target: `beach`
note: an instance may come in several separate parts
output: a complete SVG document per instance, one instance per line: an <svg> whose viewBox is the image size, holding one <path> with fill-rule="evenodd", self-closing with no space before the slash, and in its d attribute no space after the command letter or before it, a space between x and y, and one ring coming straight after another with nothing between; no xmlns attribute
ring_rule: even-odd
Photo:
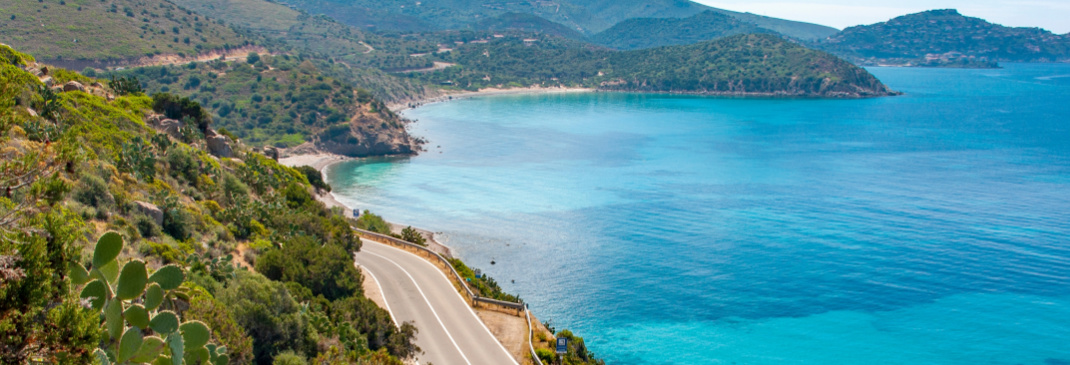
<svg viewBox="0 0 1070 365"><path fill-rule="evenodd" d="M504 95L533 94L567 93L588 92L596 92L597 90L592 88L572 87L547 87L531 86L533 87L511 88L504 89L500 88L491 88L481 89L477 91L452 91L445 94L406 103L399 103L389 104L388 107L396 113L433 103L445 102L457 99L483 96Z"/></svg>

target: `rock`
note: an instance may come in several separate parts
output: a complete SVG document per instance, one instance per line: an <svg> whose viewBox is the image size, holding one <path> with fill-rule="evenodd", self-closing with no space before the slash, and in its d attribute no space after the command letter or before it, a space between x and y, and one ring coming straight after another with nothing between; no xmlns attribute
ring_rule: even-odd
<svg viewBox="0 0 1070 365"><path fill-rule="evenodd" d="M206 142L209 152L214 156L229 158L233 156L233 151L229 143L230 139L226 136L220 135L210 128L206 134Z"/></svg>
<svg viewBox="0 0 1070 365"><path fill-rule="evenodd" d="M278 161L279 157L279 151L276 147L270 146L265 146L264 149L264 155L277 161Z"/></svg>
<svg viewBox="0 0 1070 365"><path fill-rule="evenodd" d="M40 81L45 84L46 87L52 87L54 83L54 79L50 76L44 76L40 78Z"/></svg>
<svg viewBox="0 0 1070 365"><path fill-rule="evenodd" d="M86 92L86 87L82 84L76 81L70 81L63 85L63 91L68 92L73 91L77 91Z"/></svg>
<svg viewBox="0 0 1070 365"><path fill-rule="evenodd" d="M148 124L156 130L167 134L173 138L181 140L183 136L182 137L181 129L185 124L181 121L167 118L161 115L152 115L147 120Z"/></svg>
<svg viewBox="0 0 1070 365"><path fill-rule="evenodd" d="M35 110L31 108L26 108L27 112L33 117L38 117L39 115Z"/></svg>
<svg viewBox="0 0 1070 365"><path fill-rule="evenodd" d="M134 203L138 211L153 219L157 225L162 225L163 221L163 212L156 205L149 203L141 201L135 201Z"/></svg>

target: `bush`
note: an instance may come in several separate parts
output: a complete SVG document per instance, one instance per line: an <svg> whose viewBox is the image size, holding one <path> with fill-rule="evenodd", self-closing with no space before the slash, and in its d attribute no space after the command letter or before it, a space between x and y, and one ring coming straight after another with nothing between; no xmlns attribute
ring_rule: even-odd
<svg viewBox="0 0 1070 365"><path fill-rule="evenodd" d="M219 300L232 311L235 322L246 330L249 335L256 340L253 344L253 354L256 364L270 364L274 354L288 350L301 354L313 352L315 345L307 318L301 314L301 307L293 298L282 283L273 282L262 275L245 271L239 271L237 277L219 294Z"/></svg>
<svg viewBox="0 0 1070 365"><path fill-rule="evenodd" d="M352 264L351 254L343 248L333 244L322 245L307 237L297 237L283 244L283 248L269 250L257 259L256 270L271 279L287 282L292 281L310 289L314 295L322 295L329 300L333 300L361 294L361 275Z"/></svg>
<svg viewBox="0 0 1070 365"><path fill-rule="evenodd" d="M82 176L78 184L73 193L75 200L85 205L97 208L110 206L114 204L114 199L110 193L107 184L103 178L96 176L87 174Z"/></svg>
<svg viewBox="0 0 1070 365"><path fill-rule="evenodd" d="M415 229L410 226L402 230L401 239L416 244L423 246L426 246L426 238L419 232Z"/></svg>
<svg viewBox="0 0 1070 365"><path fill-rule="evenodd" d="M306 359L302 356L297 354L292 351L285 351L275 356L274 360L273 365L307 365Z"/></svg>
<svg viewBox="0 0 1070 365"><path fill-rule="evenodd" d="M379 216L371 213L366 209L357 220L357 228L382 234L389 235L391 232L390 227L381 216Z"/></svg>
<svg viewBox="0 0 1070 365"><path fill-rule="evenodd" d="M134 225L141 237L150 238L159 236L161 232L160 228L153 219L143 214L135 214L132 218Z"/></svg>
<svg viewBox="0 0 1070 365"><path fill-rule="evenodd" d="M317 192L322 191L330 192L331 188L325 181L321 172L313 167L309 166L299 166L294 168L303 174L304 174L309 182L317 191Z"/></svg>
<svg viewBox="0 0 1070 365"><path fill-rule="evenodd" d="M186 97L181 97L168 93L162 92L153 95L153 110L166 116L173 119L182 120L189 118L194 122L202 133L208 130L212 122L210 114L200 106L200 104Z"/></svg>

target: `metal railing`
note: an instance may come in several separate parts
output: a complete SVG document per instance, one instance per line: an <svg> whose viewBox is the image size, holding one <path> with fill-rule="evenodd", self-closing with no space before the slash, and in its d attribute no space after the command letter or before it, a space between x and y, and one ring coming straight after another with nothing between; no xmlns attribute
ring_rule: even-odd
<svg viewBox="0 0 1070 365"><path fill-rule="evenodd" d="M536 352L532 341L533 335L533 328L531 322L530 311L525 307L525 314L529 331L528 341L529 343L529 349L533 359L538 365L544 365Z"/></svg>
<svg viewBox="0 0 1070 365"><path fill-rule="evenodd" d="M364 236L368 236L397 245L419 250L431 255L436 258L449 269L452 274L453 278L461 287L468 298L474 304L478 302L501 306L514 310L521 311L525 309L524 303L517 303L482 297L475 294L449 261L440 254L422 246L386 235L353 227L354 230Z"/></svg>

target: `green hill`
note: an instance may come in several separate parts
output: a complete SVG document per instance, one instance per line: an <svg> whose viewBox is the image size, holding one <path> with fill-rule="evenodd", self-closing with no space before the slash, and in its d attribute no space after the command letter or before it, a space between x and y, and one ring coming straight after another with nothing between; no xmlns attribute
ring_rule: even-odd
<svg viewBox="0 0 1070 365"><path fill-rule="evenodd" d="M217 155L220 137L198 104L161 94L150 97L125 87L98 86L101 81L53 68L48 73L60 82L81 81L55 89L44 86L37 76L45 67L5 46L0 46L0 186L6 193L0 195L0 266L3 270L0 300L0 364L70 364L150 362L161 363L202 363L265 364L312 360L316 363L357 363L398 365L421 350L413 344L416 328L409 322L396 327L389 314L363 295L361 273L352 264L351 256L362 244L340 211L328 209L312 195L324 187L317 170L288 168L240 143L228 141L230 156ZM196 122L166 131L152 127L161 116Z"/></svg>
<svg viewBox="0 0 1070 365"><path fill-rule="evenodd" d="M882 23L848 28L820 43L820 47L861 63L883 63L924 62L928 55L930 59L955 61L973 59L985 61L1038 62L1070 61L1070 37L1056 34L1037 28L1013 28L990 23L982 19L964 16L953 10L934 10L899 17Z"/></svg>
<svg viewBox="0 0 1070 365"><path fill-rule="evenodd" d="M666 92L717 95L764 95L830 97L865 97L891 95L895 94L866 71L827 53L810 49L768 33L733 36L688 46L673 46L631 51L617 51L596 47L580 42L545 36L526 40L519 37L498 38L486 43L470 43L458 48L441 59L459 65L435 72L409 73L409 77L470 90L490 87L551 86L578 86L618 91Z"/></svg>
<svg viewBox="0 0 1070 365"><path fill-rule="evenodd" d="M691 44L738 34L772 32L724 14L712 11L706 11L688 18L636 18L623 21L606 30L591 37L593 42L612 48L625 50L649 48L671 45Z"/></svg>
<svg viewBox="0 0 1070 365"><path fill-rule="evenodd" d="M342 22L360 28L405 32L462 29L471 24L507 13L525 13L535 15L588 35L599 33L625 20L635 18L686 18L710 9L758 26L779 32L793 38L804 39L824 38L835 33L835 29L818 25L717 9L686 0L559 0L551 1L529 0L484 0L476 1L454 0L426 0L415 3L405 0L293 0L289 3L315 14L326 14Z"/></svg>
<svg viewBox="0 0 1070 365"><path fill-rule="evenodd" d="M284 148L310 143L326 151L353 156L360 156L414 153L417 148L416 141L406 133L403 121L369 93L321 74L312 62L297 57L284 56L267 56L246 59L174 66L144 67L112 73L121 77L138 77L150 92L169 92L198 101L211 113L215 124L251 146L272 146Z"/></svg>
<svg viewBox="0 0 1070 365"><path fill-rule="evenodd" d="M562 25L532 14L520 13L506 13L495 17L481 20L469 26L475 30L500 31L515 31L531 33L538 33L552 35L565 38L581 40L586 39L584 35L577 31Z"/></svg>
<svg viewBox="0 0 1070 365"><path fill-rule="evenodd" d="M193 13L165 0L125 0L91 1L69 0L15 1L0 1L0 41L36 55L42 60L55 61L72 61L87 60L108 62L128 61L141 57L165 54L195 55L222 49L247 45L249 40L222 24L216 19Z"/></svg>

